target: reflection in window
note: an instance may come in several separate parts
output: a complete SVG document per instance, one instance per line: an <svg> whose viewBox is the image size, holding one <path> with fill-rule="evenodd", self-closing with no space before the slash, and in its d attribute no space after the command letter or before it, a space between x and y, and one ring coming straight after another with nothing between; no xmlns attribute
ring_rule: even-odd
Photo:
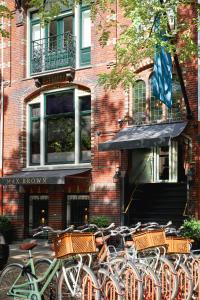
<svg viewBox="0 0 200 300"><path fill-rule="evenodd" d="M172 87L172 101L173 105L172 108L168 109L168 116L169 120L181 120L181 116L182 96L181 86L179 81L177 77L174 74L173 78Z"/></svg>
<svg viewBox="0 0 200 300"><path fill-rule="evenodd" d="M40 104L35 104L30 106L30 119L31 123L30 128L30 163L35 165L40 163Z"/></svg>
<svg viewBox="0 0 200 300"><path fill-rule="evenodd" d="M46 163L55 163L74 162L75 158L74 151L75 153L75 131L74 108L74 102L73 91L69 90L61 93L54 94L50 94L46 96L46 145L47 150L46 157Z"/></svg>
<svg viewBox="0 0 200 300"><path fill-rule="evenodd" d="M133 117L135 121L136 124L140 123L139 124L144 122L146 117L146 86L144 81L142 80L140 80L135 83L133 91Z"/></svg>
<svg viewBox="0 0 200 300"><path fill-rule="evenodd" d="M74 116L63 116L61 117L53 118L48 119L46 128L47 132L47 163L55 163L74 162L75 157L74 156L75 145L75 141Z"/></svg>
<svg viewBox="0 0 200 300"><path fill-rule="evenodd" d="M149 80L150 80L150 92L151 96L150 101L150 118L151 122L155 122L162 119L163 115L163 104L160 100L155 98L153 95L153 75L152 75Z"/></svg>
<svg viewBox="0 0 200 300"><path fill-rule="evenodd" d="M169 146L165 146L167 147L160 147L159 150L159 180L169 180Z"/></svg>
<svg viewBox="0 0 200 300"><path fill-rule="evenodd" d="M81 162L89 162L91 159L91 97L89 96L79 97L80 101L80 141L81 159L80 157Z"/></svg>

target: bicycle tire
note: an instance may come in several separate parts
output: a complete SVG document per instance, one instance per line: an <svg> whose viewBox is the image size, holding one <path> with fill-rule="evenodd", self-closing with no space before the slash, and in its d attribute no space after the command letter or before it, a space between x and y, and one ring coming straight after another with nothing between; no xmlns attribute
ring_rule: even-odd
<svg viewBox="0 0 200 300"><path fill-rule="evenodd" d="M143 286L143 298L144 300L149 299L156 300L160 300L162 299L161 294L161 286L160 281L152 268L147 264L141 261L136 261L135 264L142 278Z"/></svg>
<svg viewBox="0 0 200 300"><path fill-rule="evenodd" d="M73 295L70 291L69 285L71 287L73 287L76 282L77 277L79 270L79 266L76 264L72 264L68 266L65 266L66 278L68 282L68 285L65 279L64 272L60 271L60 274L58 280L57 291L56 295L58 300L67 300L71 299L82 300L101 300L101 295L100 290L97 279L93 272L89 267L85 265L81 268L80 273L78 277L77 288L76 293Z"/></svg>
<svg viewBox="0 0 200 300"><path fill-rule="evenodd" d="M193 289L193 283L191 274L188 268L181 262L177 267L176 269L178 276L179 284L178 299L183 300L188 300L192 299Z"/></svg>
<svg viewBox="0 0 200 300"><path fill-rule="evenodd" d="M143 298L143 288L142 279L136 266L131 262L121 257L117 257L113 259L109 262L112 264L112 269L114 272L114 276L119 276L119 277L123 284L124 292L125 296L125 300L129 300L133 299L138 300L142 300Z"/></svg>
<svg viewBox="0 0 200 300"><path fill-rule="evenodd" d="M124 294L121 288L119 283L115 277L114 275L113 275L107 270L103 268L100 268L98 271L98 278L99 284L101 288L101 294L102 298L100 299L113 300L124 300Z"/></svg>
<svg viewBox="0 0 200 300"><path fill-rule="evenodd" d="M43 259L37 259L34 264L35 268L35 274L37 278L41 278L45 273L51 264L52 262L51 260L46 258L41 258ZM57 276L54 276L48 286L45 290L43 295L41 295L42 300L55 300L56 298L56 289L58 274L55 275ZM43 285L43 282L41 282L40 285Z"/></svg>
<svg viewBox="0 0 200 300"><path fill-rule="evenodd" d="M12 299L8 295L7 293L14 283L19 285L30 281L31 280L29 275L26 273L25 272L22 276L21 274L23 270L23 266L22 264L14 263L6 266L3 270L0 277L0 300L5 300ZM26 287L28 288L26 289L31 289L31 285ZM23 299L21 296L19 299ZM26 299L28 298L23 298Z"/></svg>
<svg viewBox="0 0 200 300"><path fill-rule="evenodd" d="M178 276L173 264L172 263L169 259L163 256L161 256L158 261L157 264L156 269L156 273L159 278L161 278L160 282L161 284L162 294L162 298L165 299L169 299L174 300L176 297L178 293L178 287L179 285Z"/></svg>

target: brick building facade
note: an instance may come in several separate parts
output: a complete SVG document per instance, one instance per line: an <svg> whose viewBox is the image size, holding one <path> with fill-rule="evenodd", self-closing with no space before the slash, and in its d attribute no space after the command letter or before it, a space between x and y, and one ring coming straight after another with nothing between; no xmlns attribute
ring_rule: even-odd
<svg viewBox="0 0 200 300"><path fill-rule="evenodd" d="M170 218L178 225L186 214L194 214L198 217L199 210L198 125L197 59L193 59L182 67L182 71L191 110L193 115L191 120L187 120L184 100L175 68L173 91L175 106L170 111L151 95L152 62L141 64L137 84L127 92L119 88L114 91L105 91L98 83L98 73L109 71L116 58L113 46L119 34L118 30L113 30L107 45L103 48L99 45L97 29L98 23L90 22L88 6L77 7L73 13L64 7L60 16L46 28L41 27L35 11L24 7L17 7L15 1L7 0L8 6L12 10L13 19L3 21L10 34L9 38L1 38L1 156L0 214L8 215L15 226L17 236L21 238L29 235L35 226L46 224L58 229L72 223L77 224L87 222L90 216L105 215L118 224L122 223L131 224L138 220L155 220L163 222ZM182 16L191 14L191 19L195 12L191 6L181 10ZM154 132L158 138L152 141L150 137ZM122 139L118 140L117 132L122 135ZM137 145L138 140L145 145ZM118 22L121 16L117 14Z"/></svg>

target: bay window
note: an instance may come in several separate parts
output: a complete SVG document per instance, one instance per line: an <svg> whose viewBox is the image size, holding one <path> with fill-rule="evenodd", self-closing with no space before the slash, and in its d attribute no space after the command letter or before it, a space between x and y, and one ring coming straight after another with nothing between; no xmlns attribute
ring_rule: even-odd
<svg viewBox="0 0 200 300"><path fill-rule="evenodd" d="M67 89L69 90L53 91L48 93L42 94L36 103L34 102L29 104L28 115L29 120L28 124L27 147L28 154L27 156L28 160L27 165L30 166L38 165L42 166L49 165L70 164L89 163L91 154L91 98L89 93L75 89Z"/></svg>

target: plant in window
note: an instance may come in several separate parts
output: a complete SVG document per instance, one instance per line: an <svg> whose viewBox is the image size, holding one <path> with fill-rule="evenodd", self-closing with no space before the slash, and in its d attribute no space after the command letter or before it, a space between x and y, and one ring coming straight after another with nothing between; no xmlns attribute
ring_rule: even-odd
<svg viewBox="0 0 200 300"><path fill-rule="evenodd" d="M89 135L85 134L83 134L82 137L82 150L90 150L91 148L91 140Z"/></svg>

